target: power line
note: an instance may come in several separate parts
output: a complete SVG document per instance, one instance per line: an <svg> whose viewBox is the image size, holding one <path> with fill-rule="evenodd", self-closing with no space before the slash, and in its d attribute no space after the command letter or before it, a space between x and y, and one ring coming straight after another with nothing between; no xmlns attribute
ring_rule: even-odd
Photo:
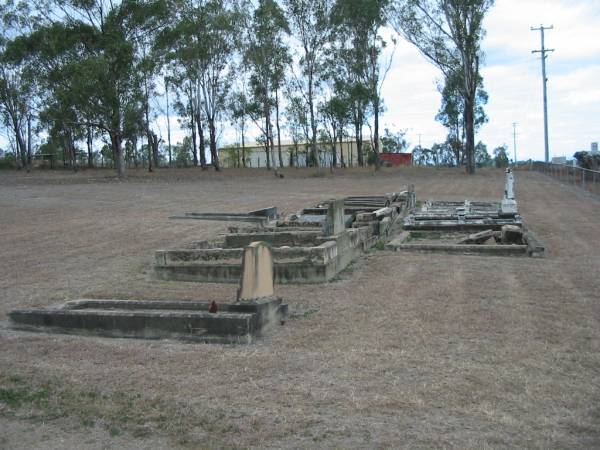
<svg viewBox="0 0 600 450"><path fill-rule="evenodd" d="M547 56L546 53L550 52L554 52L554 49L545 49L545 30L553 30L553 25L545 27L541 24L539 28L530 27L531 31L540 31L541 35L541 50L533 50L532 53L541 53L542 66L543 88L544 121L545 154L545 162L549 162L549 150L548 127L547 98L547 83L548 79L546 75L546 60Z"/></svg>

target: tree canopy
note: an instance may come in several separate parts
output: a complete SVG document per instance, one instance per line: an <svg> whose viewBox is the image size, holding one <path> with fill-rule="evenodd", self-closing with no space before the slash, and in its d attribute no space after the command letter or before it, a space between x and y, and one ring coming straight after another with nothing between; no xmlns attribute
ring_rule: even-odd
<svg viewBox="0 0 600 450"><path fill-rule="evenodd" d="M198 165L221 170L219 147L228 124L232 124L241 140L232 146L242 150L234 165L245 166L249 128L259 130L268 168L290 164L346 166L353 164L354 155L359 165L379 163L379 151L402 151L407 145L402 132L381 131L381 117L385 110L382 86L393 61L397 35L390 32L390 26L415 46L442 71L444 78L440 86L442 102L437 118L448 130L448 138L429 152L432 161L466 165L471 173L478 158L473 135L487 120L484 110L487 98L479 68L483 56L480 46L484 34L483 19L493 0L172 0L47 0L32 3L12 0L0 3L0 125L5 129L18 166L29 168L33 153L51 150L76 170L83 162L87 146L87 165L92 168L99 154L123 176L127 166L147 165L150 170L162 164L164 145L168 145L169 163ZM185 141L171 146L170 115L173 111L185 134ZM294 149L286 158L282 152L282 135L292 140ZM167 137L161 134L166 121Z"/></svg>

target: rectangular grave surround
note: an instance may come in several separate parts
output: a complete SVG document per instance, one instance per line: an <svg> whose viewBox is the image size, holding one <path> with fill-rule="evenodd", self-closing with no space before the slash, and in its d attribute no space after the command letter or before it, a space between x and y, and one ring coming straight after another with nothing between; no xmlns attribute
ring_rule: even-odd
<svg viewBox="0 0 600 450"><path fill-rule="evenodd" d="M251 343L287 314L287 305L283 305L280 298L267 298L250 302L228 303L218 303L218 313L209 313L210 302L194 301L152 301L83 299L68 302L55 308L45 309L16 310L9 313L13 328L23 330L123 338L162 339L173 339L196 342L233 343Z"/></svg>
<svg viewBox="0 0 600 450"><path fill-rule="evenodd" d="M545 256L545 248L533 232L523 227L523 244L504 244L492 242L492 239L480 244L471 243L467 244L458 242L469 236L468 232L460 228L456 230L441 229L433 230L405 230L385 245L385 249L393 251L432 252L454 254L503 256L520 256L541 257Z"/></svg>
<svg viewBox="0 0 600 450"><path fill-rule="evenodd" d="M336 236L323 236L321 232L315 231L238 233L226 235L224 240L217 243L196 243L197 248L187 249L159 250L155 252L154 276L163 280L228 283L237 283L241 275L241 261L243 247L254 241L263 241L272 245L274 264L274 279L277 284L298 283L318 283L328 281L347 266L352 260L375 243L377 239L370 227L345 230Z"/></svg>

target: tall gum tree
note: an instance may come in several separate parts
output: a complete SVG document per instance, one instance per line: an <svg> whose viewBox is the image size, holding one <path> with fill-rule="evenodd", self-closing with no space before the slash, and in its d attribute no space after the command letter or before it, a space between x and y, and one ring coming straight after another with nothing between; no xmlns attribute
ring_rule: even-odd
<svg viewBox="0 0 600 450"><path fill-rule="evenodd" d="M460 74L460 92L464 102L463 115L465 127L465 148L467 173L475 174L475 110L477 90L482 79L479 70L482 57L481 42L485 34L483 21L486 14L494 4L494 0L396 0L391 16L393 25L396 31L417 47L422 54L442 71L446 79L450 79Z"/></svg>
<svg viewBox="0 0 600 450"><path fill-rule="evenodd" d="M284 0L286 11L293 35L296 39L301 49L301 56L298 62L301 70L301 76L297 78L296 87L307 106L311 134L310 138L311 160L316 167L320 165L317 144L317 113L316 106L319 88L324 71L323 69L329 41L331 26L330 19L333 2L329 0Z"/></svg>
<svg viewBox="0 0 600 450"><path fill-rule="evenodd" d="M75 110L77 116L75 125L82 124L94 127L108 134L118 175L125 176L125 164L123 146L125 118L129 111L137 110L142 100L141 83L137 63L135 37L156 26L156 21L166 17L166 3L161 0L150 1L132 0L118 4L108 0L89 0L84 2L76 0L61 0L50 4L62 13L56 19L50 19L31 34L19 37L13 41L14 47L21 57L37 67L39 76L45 84L49 95L56 97L58 92L68 96L69 105Z"/></svg>
<svg viewBox="0 0 600 450"><path fill-rule="evenodd" d="M339 46L339 51L344 53L345 58L349 60L348 68L357 82L362 84L367 92L372 109L373 117L373 150L375 154L375 166L379 168L380 132L380 114L382 110L382 100L381 91L383 82L391 65L393 53L386 61L382 61L383 51L388 44L381 34L382 28L386 25L388 9L390 0L336 0L332 13L332 21Z"/></svg>
<svg viewBox="0 0 600 450"><path fill-rule="evenodd" d="M289 63L290 59L287 46L283 42L285 35L289 33L289 28L284 12L274 0L260 0L253 16L252 25L253 32L249 39L244 57L244 61L250 69L250 81L253 99L260 106L256 109L261 111L264 125L260 126L266 143L267 161L276 166L274 155L274 142L272 120L272 112L275 107L278 146L279 166L283 168L283 161L281 147L279 116L279 91L283 84L285 76L285 70ZM268 157L269 151L272 157Z"/></svg>

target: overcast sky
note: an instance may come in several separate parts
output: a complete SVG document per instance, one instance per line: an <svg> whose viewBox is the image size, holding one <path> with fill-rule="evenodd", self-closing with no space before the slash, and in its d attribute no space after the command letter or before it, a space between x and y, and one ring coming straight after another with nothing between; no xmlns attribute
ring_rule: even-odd
<svg viewBox="0 0 600 450"><path fill-rule="evenodd" d="M554 29L546 32L546 47L556 49L547 59L550 156L570 156L577 150L589 150L590 142L600 140L600 42L598 26L600 22L600 0L498 0L486 19L487 36L482 44L486 54L485 65L482 69L485 87L490 97L486 110L489 120L476 138L487 144L489 151L505 143L509 146L511 159L513 154L513 122L517 122L517 156L519 160L531 158L543 161L544 153L541 59L539 54L532 54L531 50L540 48L540 32L531 31L530 26L554 25ZM422 58L409 44L401 42L396 52L393 69L384 87L384 97L388 108L383 123L408 129L410 143L417 144L420 132L424 147L443 140L447 131L433 120L441 102L433 81L440 77L439 72Z"/></svg>

